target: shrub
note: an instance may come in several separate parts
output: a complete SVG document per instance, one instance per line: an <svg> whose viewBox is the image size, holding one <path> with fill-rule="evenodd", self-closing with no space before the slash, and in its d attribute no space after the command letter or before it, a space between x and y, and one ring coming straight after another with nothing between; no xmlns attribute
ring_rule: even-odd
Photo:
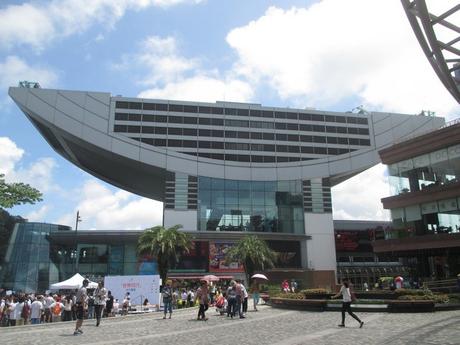
<svg viewBox="0 0 460 345"><path fill-rule="evenodd" d="M460 293L450 293L452 294L448 294L449 302L452 303L460 303Z"/></svg>
<svg viewBox="0 0 460 345"><path fill-rule="evenodd" d="M425 300L431 300L435 302L436 303L448 303L449 301L449 296L445 294L434 294L430 292L424 295L402 295L398 297L398 300L406 300L410 301Z"/></svg>
<svg viewBox="0 0 460 345"><path fill-rule="evenodd" d="M401 288L403 289L398 289L394 291L395 294L399 296L405 295L418 296L423 296L428 295L433 293L430 290L426 289L407 289Z"/></svg>

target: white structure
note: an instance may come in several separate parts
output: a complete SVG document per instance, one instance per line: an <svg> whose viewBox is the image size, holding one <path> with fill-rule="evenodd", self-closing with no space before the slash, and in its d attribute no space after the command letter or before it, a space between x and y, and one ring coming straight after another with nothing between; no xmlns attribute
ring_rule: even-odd
<svg viewBox="0 0 460 345"><path fill-rule="evenodd" d="M327 270L333 278L336 267L332 215L331 187L379 163L378 151L410 135L419 134L443 126L443 118L384 113L344 113L284 108L264 107L258 104L248 104L223 102L205 103L113 97L108 93L57 90L23 87L11 87L8 93L56 151L82 169L116 186L143 196L164 202L164 226L182 224L185 231L195 232L197 238L235 240L245 233L255 233L271 241L286 241L286 260L297 260L295 266L318 272Z"/></svg>

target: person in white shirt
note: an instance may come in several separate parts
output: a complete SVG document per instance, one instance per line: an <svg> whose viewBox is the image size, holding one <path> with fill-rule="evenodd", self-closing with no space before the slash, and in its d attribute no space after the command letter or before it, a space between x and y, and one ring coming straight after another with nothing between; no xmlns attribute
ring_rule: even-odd
<svg viewBox="0 0 460 345"><path fill-rule="evenodd" d="M94 300L96 319L97 320L96 324L97 328L100 324L101 319L102 315L102 312L106 304L107 296L107 290L104 286L102 281L98 283L98 288L94 291L94 295L95 299Z"/></svg>
<svg viewBox="0 0 460 345"><path fill-rule="evenodd" d="M31 305L31 323L34 324L40 324L41 316L42 312L44 309L43 303L42 302L43 298L42 296L38 296L38 297Z"/></svg>
<svg viewBox="0 0 460 345"><path fill-rule="evenodd" d="M22 313L24 306L25 302L23 297L19 297L18 301L19 302L15 304L14 313L14 319L16 320L15 324L16 326L20 326L24 325L24 318L22 317Z"/></svg>
<svg viewBox="0 0 460 345"><path fill-rule="evenodd" d="M72 299L70 295L68 295L64 298L63 302L64 306L64 312L63 321L71 321L72 319L72 308L74 305L73 299Z"/></svg>
<svg viewBox="0 0 460 345"><path fill-rule="evenodd" d="M51 294L47 294L49 295L45 297L44 304L44 322L52 322L52 316L51 312L50 307L55 301Z"/></svg>
<svg viewBox="0 0 460 345"><path fill-rule="evenodd" d="M114 317L115 316L118 314L119 310L119 303L118 299L115 299L113 303L113 307L112 311Z"/></svg>
<svg viewBox="0 0 460 345"><path fill-rule="evenodd" d="M11 326L15 326L16 324L16 316L15 309L17 302L16 298L12 298L9 303L8 311L9 315L8 314L9 320L9 325Z"/></svg>
<svg viewBox="0 0 460 345"><path fill-rule="evenodd" d="M345 310L352 317L357 321L358 321L360 325L359 327L362 328L364 324L364 322L359 319L359 317L354 314L351 309L351 304L353 300L352 297L352 293L350 284L348 279L344 278L342 281L342 286L340 290L337 294L332 297L333 299L338 297L343 296L342 311L341 310L342 316L342 320L341 324L337 325L340 327L345 327Z"/></svg>

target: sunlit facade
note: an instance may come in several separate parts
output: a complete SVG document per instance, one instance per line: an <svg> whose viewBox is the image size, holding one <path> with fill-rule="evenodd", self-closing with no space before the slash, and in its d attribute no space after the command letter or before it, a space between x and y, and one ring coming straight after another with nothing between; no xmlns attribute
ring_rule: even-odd
<svg viewBox="0 0 460 345"><path fill-rule="evenodd" d="M373 112L347 113L302 109L267 107L257 104L223 102L209 103L146 99L112 96L108 93L43 89L27 87L11 87L9 94L55 150L74 164L97 177L126 190L164 203L164 226L182 224L184 231L235 241L244 234L256 234L267 240L296 241L300 249L300 268L309 274L327 277L323 285L331 286L335 281L336 264L332 212L331 187L367 169L380 161L377 151L407 136L438 128L445 122L442 118Z"/></svg>

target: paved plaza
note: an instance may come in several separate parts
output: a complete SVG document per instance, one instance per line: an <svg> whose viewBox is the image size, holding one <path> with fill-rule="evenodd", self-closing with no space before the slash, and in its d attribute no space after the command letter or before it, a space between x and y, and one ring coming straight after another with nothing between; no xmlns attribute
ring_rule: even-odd
<svg viewBox="0 0 460 345"><path fill-rule="evenodd" d="M334 344L347 345L394 344L441 345L460 344L460 311L414 314L357 313L366 322L363 328L359 330L357 321L347 318L347 327L343 329L336 326L340 321L340 312L307 312L276 309L262 305L259 312L248 312L246 320L230 319L224 316L218 316L212 308L208 313L209 321L196 321L196 310L175 311L171 320L162 320L162 313L154 313L104 319L100 327L95 327L95 320L85 320L82 335L73 336L74 321L34 326L0 328L1 345L44 344L79 344L92 345L115 344L153 344L222 345L231 344L239 345L252 344L257 345L270 344L283 345L310 344L329 345Z"/></svg>

